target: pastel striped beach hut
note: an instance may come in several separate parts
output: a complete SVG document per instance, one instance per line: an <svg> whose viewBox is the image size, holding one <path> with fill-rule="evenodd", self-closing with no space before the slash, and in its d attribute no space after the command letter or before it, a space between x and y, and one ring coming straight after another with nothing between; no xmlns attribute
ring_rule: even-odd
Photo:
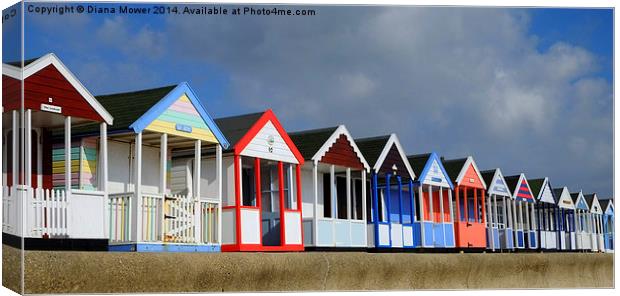
<svg viewBox="0 0 620 296"><path fill-rule="evenodd" d="M534 249L538 248L537 239L537 230L535 208L535 198L530 187L525 175L522 173L518 175L510 176L505 177L506 182L514 198L513 202L514 202L513 214L515 218L515 238L516 248L521 249L527 248L530 249Z"/></svg>
<svg viewBox="0 0 620 296"><path fill-rule="evenodd" d="M3 88L2 97L3 119L2 134L3 234L7 243L21 246L21 238L25 238L23 248L72 249L103 250L107 248L107 238L103 206L106 199L107 157L104 141L94 138L81 140L72 137L71 132L73 126L89 124L104 135L109 125L113 124L114 118L54 53L50 53L40 57L16 62L3 63ZM17 157L18 147L23 147L23 158ZM100 150L98 158L92 153ZM19 136L18 130L22 131L23 138Z"/></svg>
<svg viewBox="0 0 620 296"><path fill-rule="evenodd" d="M107 136L107 148L111 156L109 160L109 179L107 183L106 220L110 251L158 252L162 251L183 252L216 252L220 250L221 236L221 190L202 191L197 181L190 191L177 192L172 189L171 156L175 151L190 149L198 157L204 150L215 151L217 162L201 170L199 162L195 167L198 179L202 170L219 177L213 183L222 184L218 166L221 162L221 153L229 144L189 84L183 82L176 85L96 96L116 119L115 124L110 127ZM92 124L74 128L74 137L86 142L94 136L100 136Z"/></svg>
<svg viewBox="0 0 620 296"><path fill-rule="evenodd" d="M560 236L558 250L577 250L576 241L576 208L569 191L567 187L553 189L554 197L557 207L560 211L559 212L558 220L561 220L563 225L566 225L562 229L558 231L558 235Z"/></svg>
<svg viewBox="0 0 620 296"><path fill-rule="evenodd" d="M512 195L504 179L501 169L497 168L495 169L482 171L481 174L487 186L487 212L487 248L493 251L500 250L514 250L514 245L513 222L513 206Z"/></svg>

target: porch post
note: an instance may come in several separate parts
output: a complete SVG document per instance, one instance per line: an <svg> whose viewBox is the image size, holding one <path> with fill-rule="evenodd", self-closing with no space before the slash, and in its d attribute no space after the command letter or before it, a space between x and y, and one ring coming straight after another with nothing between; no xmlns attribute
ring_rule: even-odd
<svg viewBox="0 0 620 296"><path fill-rule="evenodd" d="M367 199L366 188L367 184L366 183L366 173L365 169L361 169L362 187L362 219L364 223L368 223L367 218L367 204L366 197ZM365 242L368 243L367 232L368 231L364 231L363 233L363 237Z"/></svg>
<svg viewBox="0 0 620 296"><path fill-rule="evenodd" d="M282 246L286 245L286 231L285 214L284 191L284 169L283 162L279 160L278 165L279 183L278 181L279 188L279 192L280 214L280 245Z"/></svg>
<svg viewBox="0 0 620 296"><path fill-rule="evenodd" d="M159 192L161 195L161 207L162 211L160 216L161 222L156 225L156 229L159 229L158 234L163 242L164 238L164 219L165 221L164 203L166 199L166 173L168 165L168 134L164 133L159 137ZM200 208L194 209L194 213L200 213L202 212ZM199 237L195 236L196 242L201 243L202 241ZM198 223L195 223L197 227L200 223L200 219L198 219ZM200 216L199 214L194 216Z"/></svg>
<svg viewBox="0 0 620 296"><path fill-rule="evenodd" d="M463 191L464 209L464 214L465 222L468 223L469 223L469 219L468 204L468 198L467 187L463 187Z"/></svg>
<svg viewBox="0 0 620 296"><path fill-rule="evenodd" d="M429 212L430 220L433 224L435 221L434 204L433 187L432 185L428 185L429 190L428 194L429 198ZM433 239L434 237L434 230L433 232Z"/></svg>
<svg viewBox="0 0 620 296"><path fill-rule="evenodd" d="M494 222L498 224L499 222L498 216L497 201L497 195L495 194L493 194L493 209L494 215L493 213ZM506 224L504 220L504 229ZM499 225L498 228L499 230Z"/></svg>
<svg viewBox="0 0 620 296"><path fill-rule="evenodd" d="M418 200L419 206L418 204L420 211L420 215L419 219L421 227L420 226L421 232L422 235L424 233L423 228L424 230L422 223L424 220L424 212L423 201L424 203L422 183L419 183L418 190Z"/></svg>
<svg viewBox="0 0 620 296"><path fill-rule="evenodd" d="M100 125L100 145L99 168L100 176L98 176L99 186L99 190L103 192L103 196L104 222L104 236L109 238L109 228L110 218L109 213L110 209L108 207L108 192L107 188L108 176L108 163L107 140L107 123L103 122Z"/></svg>
<svg viewBox="0 0 620 296"><path fill-rule="evenodd" d="M216 146L216 168L217 196L219 204L217 208L218 215L217 228L217 243L220 244L222 243L222 205L223 207L222 200L223 185L222 178L222 148L219 142Z"/></svg>
<svg viewBox="0 0 620 296"><path fill-rule="evenodd" d="M301 168L300 164L296 164L298 165L295 165L295 178L297 202L297 210L299 211L300 221L300 229L299 229L301 236L301 244L303 245L304 240L303 225L302 201L301 172Z"/></svg>
<svg viewBox="0 0 620 296"><path fill-rule="evenodd" d="M165 215L164 206L166 191L166 182L167 160L167 134L163 132L160 136L160 157L159 176L160 178L159 191L162 197L161 204L161 216L160 214L161 223L155 226L159 230L156 235L160 236L163 242L165 233L164 227ZM195 234L196 242L200 243L203 241ZM194 212L202 213L200 209L195 209ZM200 215L194 215L199 217L198 222L200 222ZM196 230L200 223L196 223ZM198 235L202 232L196 231Z"/></svg>
<svg viewBox="0 0 620 296"><path fill-rule="evenodd" d="M439 192L440 210L441 214L440 215L440 221L442 225L441 227L443 235L443 243L445 247L446 241L445 227L443 225L445 222L445 216L443 200L444 198L443 192L443 188L441 187L439 187Z"/></svg>
<svg viewBox="0 0 620 296"><path fill-rule="evenodd" d="M505 225L505 229L510 227L512 229L511 223L508 221L511 220L507 213L508 209L507 208L506 196L502 196L503 204L503 221Z"/></svg>
<svg viewBox="0 0 620 296"><path fill-rule="evenodd" d="M478 189L473 189L474 195L474 218L476 223L479 223L480 221L478 203L478 197L479 199L478 193Z"/></svg>
<svg viewBox="0 0 620 296"><path fill-rule="evenodd" d="M194 186L194 195L195 199L199 200L201 194L200 190L201 172L201 140L197 140L195 141L194 158L194 182L193 180Z"/></svg>
<svg viewBox="0 0 620 296"><path fill-rule="evenodd" d="M402 181L401 176L395 176L397 177L398 189L399 208L399 221L402 225L403 223L403 213L402 194Z"/></svg>
<svg viewBox="0 0 620 296"><path fill-rule="evenodd" d="M241 232L242 228L241 219L241 208L242 204L241 199L241 170L242 168L240 155L235 153L233 157L234 175L235 183L234 181L235 191L235 239L237 246L241 247L242 241Z"/></svg>
<svg viewBox="0 0 620 296"><path fill-rule="evenodd" d="M331 218L335 219L337 211L336 206L336 195L335 174L335 167L334 165L330 165L330 185L329 183L330 189L330 194L331 214ZM323 198L326 199L326 197Z"/></svg>
<svg viewBox="0 0 620 296"><path fill-rule="evenodd" d="M65 166L65 186L66 196L69 196L71 191L71 116L66 116L64 124L65 126L65 145L64 149L65 155L64 154Z"/></svg>
<svg viewBox="0 0 620 296"><path fill-rule="evenodd" d="M11 154L12 160L12 184L13 188L17 188L19 177L19 156L20 152L18 140L19 138L19 128L18 121L19 121L18 117L19 115L17 110L13 110L12 113L12 156Z"/></svg>
<svg viewBox="0 0 620 296"><path fill-rule="evenodd" d="M481 219L480 219L482 224L486 224L486 219L487 219L486 215L485 200L486 191L483 189L482 188L480 194L481 204Z"/></svg>
<svg viewBox="0 0 620 296"><path fill-rule="evenodd" d="M452 190L450 189L446 191L448 192L448 193L449 211L450 222L454 223L453 215L453 211L452 194Z"/></svg>
<svg viewBox="0 0 620 296"><path fill-rule="evenodd" d="M372 219L375 225L375 240L378 241L377 239L378 231L378 220L379 222L378 215L378 177L376 172L371 172L371 186L373 191L371 211Z"/></svg>
<svg viewBox="0 0 620 296"><path fill-rule="evenodd" d="M201 229L200 204L201 194L200 190L201 174L201 140L196 140L195 142L194 177L194 184L195 188L194 193L194 237L196 239L200 242L200 234L202 233ZM163 173L165 176L165 169Z"/></svg>
<svg viewBox="0 0 620 296"><path fill-rule="evenodd" d="M160 189L160 193L161 193L163 197L166 193L166 184L167 162L167 138L168 138L166 133L162 133L160 137L160 186L159 184Z"/></svg>
<svg viewBox="0 0 620 296"><path fill-rule="evenodd" d="M386 205L385 207L386 211L386 222L388 223L389 231L388 235L390 243L390 247L392 244L391 234L392 235L391 229L392 231L392 226L390 214L391 206L391 176L392 176L389 172L385 177L386 181L385 193Z"/></svg>
<svg viewBox="0 0 620 296"><path fill-rule="evenodd" d="M346 171L346 192L347 192L346 196L347 200L346 199L347 213L347 220L351 220L351 205L352 201L351 200L352 196L351 191L351 168L347 166Z"/></svg>
<svg viewBox="0 0 620 296"><path fill-rule="evenodd" d="M142 206L141 183L142 159L142 132L140 132L135 135L135 146L134 169L134 194L133 203L132 203L135 220L131 221L133 230L133 238L135 242L140 242L142 239L142 229L144 222L142 218L143 211Z"/></svg>
<svg viewBox="0 0 620 296"><path fill-rule="evenodd" d="M24 178L23 182L28 188L32 187L32 138L31 133L32 135L31 116L31 110L27 109L24 113L24 126L25 131L24 136Z"/></svg>
<svg viewBox="0 0 620 296"><path fill-rule="evenodd" d="M461 222L460 211L460 199L459 197L460 193L460 189L457 185L454 189L454 190L456 194L456 217L455 221Z"/></svg>
<svg viewBox="0 0 620 296"><path fill-rule="evenodd" d="M409 203L410 201L411 219L411 223L412 225L415 221L416 214L415 211L414 191L413 181L410 177L409 182L409 184L408 185L410 198Z"/></svg>
<svg viewBox="0 0 620 296"><path fill-rule="evenodd" d="M423 192L423 187L422 189L423 183L422 185L421 180L418 187L418 204L420 211L419 219L420 227L420 242L423 247L425 243L425 239L424 218L424 214L423 199L424 201Z"/></svg>
<svg viewBox="0 0 620 296"><path fill-rule="evenodd" d="M439 203L440 211L440 222L443 224L445 221L444 205L443 200L444 195L443 194L443 188L441 187L439 187L439 199L440 205ZM445 234L444 235L445 237Z"/></svg>
<svg viewBox="0 0 620 296"><path fill-rule="evenodd" d="M317 247L318 237L318 220L319 216L318 209L318 165L317 161L313 161L312 166L312 177L314 198L313 203L313 209L314 213L312 222L313 224L313 245Z"/></svg>
<svg viewBox="0 0 620 296"><path fill-rule="evenodd" d="M367 222L367 213L366 215L367 208L366 197L367 199L366 192L366 185L367 187L366 180L366 171L364 170L361 171L362 179L362 220L365 222Z"/></svg>

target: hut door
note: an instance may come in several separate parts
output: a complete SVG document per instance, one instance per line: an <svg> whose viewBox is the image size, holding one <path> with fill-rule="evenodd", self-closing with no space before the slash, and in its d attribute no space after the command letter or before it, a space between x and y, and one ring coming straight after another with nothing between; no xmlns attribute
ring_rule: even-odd
<svg viewBox="0 0 620 296"><path fill-rule="evenodd" d="M281 245L280 236L280 212L281 208L279 194L279 185L278 166L276 162L261 161L261 208L262 238L263 245L268 246L277 246Z"/></svg>

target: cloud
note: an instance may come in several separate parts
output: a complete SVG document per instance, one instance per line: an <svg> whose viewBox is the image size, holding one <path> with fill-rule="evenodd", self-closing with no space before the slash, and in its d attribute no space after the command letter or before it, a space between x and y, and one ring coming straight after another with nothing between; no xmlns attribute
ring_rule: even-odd
<svg viewBox="0 0 620 296"><path fill-rule="evenodd" d="M168 18L167 34L174 44L193 44L191 49L177 48L177 54L183 58L217 64L230 72L233 91L228 99L233 106L272 107L291 130L345 123L357 137L396 131L410 154L434 149L451 158L471 154L486 168L500 166L509 173L525 172L533 177L547 175L558 183L583 184L585 191L602 188L611 193L611 90L608 80L588 77L599 68L597 58L586 49L559 41L543 51L537 49L538 38L528 34L529 15L521 10L444 8L319 8L319 17L282 19L276 18ZM587 186L579 178L603 178L602 187ZM193 34L192 28L203 27L202 35ZM560 170L567 163L578 169Z"/></svg>
<svg viewBox="0 0 620 296"><path fill-rule="evenodd" d="M170 73L175 73L176 81L199 81L192 86L200 92L211 92L200 84L211 78L202 69L220 69L227 77L222 103L206 105L217 107L210 112L217 116L273 108L288 130L308 129L344 123L356 137L396 132L408 153L419 153L434 150L449 158L473 155L482 169L500 167L508 175L523 172L529 177L549 176L554 186L568 185L571 190L597 191L610 195L612 190L612 88L609 81L597 75L604 60L587 49L559 40L542 49L538 48L539 37L529 33L530 17L528 10L517 9L332 6L314 6L318 16L308 17L221 16L168 16L161 25L153 19L138 21L126 18L105 16L98 27L75 38L90 48L89 54L102 56L82 66L85 83L114 85L123 88L155 85ZM190 65L182 70L173 69L173 65Z"/></svg>
<svg viewBox="0 0 620 296"><path fill-rule="evenodd" d="M133 57L137 56L149 58L159 58L164 54L165 50L164 46L166 39L166 35L162 32L152 30L148 24L140 26L140 28L134 32L129 30L134 27L128 22L126 17L120 16L113 17L104 19L103 23L96 32L96 36L103 44L120 51L128 57Z"/></svg>

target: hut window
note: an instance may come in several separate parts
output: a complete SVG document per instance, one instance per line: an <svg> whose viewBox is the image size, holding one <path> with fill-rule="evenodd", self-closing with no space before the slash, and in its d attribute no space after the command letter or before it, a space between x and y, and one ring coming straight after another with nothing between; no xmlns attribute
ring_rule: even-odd
<svg viewBox="0 0 620 296"><path fill-rule="evenodd" d="M256 188L255 184L256 180L255 158L241 156L242 164L242 191L242 206L256 206Z"/></svg>
<svg viewBox="0 0 620 296"><path fill-rule="evenodd" d="M362 192L363 188L362 184L363 184L361 179L353 179L352 182L352 190L353 190L352 194L353 202L352 213L351 215L352 219L358 220L362 220L363 214L362 216L363 207Z"/></svg>
<svg viewBox="0 0 620 296"><path fill-rule="evenodd" d="M275 212L280 211L279 202L279 182L278 163L269 161L261 161L261 178L262 206L263 212Z"/></svg>
<svg viewBox="0 0 620 296"><path fill-rule="evenodd" d="M323 173L323 217L327 218L331 218L332 216L331 185L330 187L331 182L329 173L325 173L324 175Z"/></svg>
<svg viewBox="0 0 620 296"><path fill-rule="evenodd" d="M373 209L372 203L371 186L371 182L372 181L368 180L366 182L366 209L367 219L372 222L374 222L372 213Z"/></svg>
<svg viewBox="0 0 620 296"><path fill-rule="evenodd" d="M503 212L504 214L504 206L502 202L501 204L501 200L497 202L496 207L497 221L496 221L498 229L504 229L505 227L505 218Z"/></svg>
<svg viewBox="0 0 620 296"><path fill-rule="evenodd" d="M347 198L346 177L340 176L336 176L336 199L337 219L347 219Z"/></svg>
<svg viewBox="0 0 620 296"><path fill-rule="evenodd" d="M295 196L295 180L294 182L295 174L294 176L295 165L287 163L283 163L283 169L284 195L285 209L297 210L297 202Z"/></svg>

